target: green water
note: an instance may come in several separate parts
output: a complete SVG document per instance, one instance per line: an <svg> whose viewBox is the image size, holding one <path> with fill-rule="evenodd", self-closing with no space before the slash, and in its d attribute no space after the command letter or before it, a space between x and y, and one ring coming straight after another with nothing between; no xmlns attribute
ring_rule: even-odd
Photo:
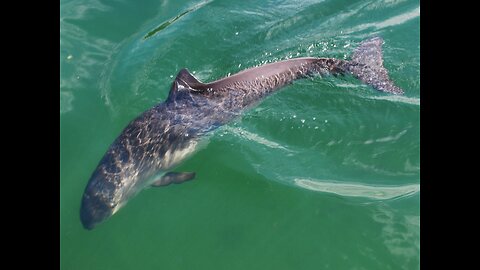
<svg viewBox="0 0 480 270"><path fill-rule="evenodd" d="M410 0L372 1L331 0L319 1L126 1L65 0L60 2L60 161L60 259L61 269L411 269L418 269L420 260L420 122L419 2ZM80 199L91 174L108 147L131 119L166 98L173 78L180 69L186 67L203 81L215 80L249 67L292 57L314 56L347 58L361 40L376 35L384 38L384 63L395 83L405 90L405 96L397 97L382 94L349 77L314 78L298 81L270 97L242 118L215 132L207 146L179 167L178 171L196 171L196 179L184 184L145 190L107 221L91 231L83 229L79 217Z"/></svg>

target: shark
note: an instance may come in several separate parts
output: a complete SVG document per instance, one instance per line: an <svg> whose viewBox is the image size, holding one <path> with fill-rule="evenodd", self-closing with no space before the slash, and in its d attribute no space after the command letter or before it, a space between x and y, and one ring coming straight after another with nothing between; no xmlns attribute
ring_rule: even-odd
<svg viewBox="0 0 480 270"><path fill-rule="evenodd" d="M186 69L181 69L172 84L168 97L162 102L147 110L131 121L109 147L93 172L83 193L80 210L80 218L84 228L90 230L109 218L140 192L150 187L163 187L173 183L178 184L195 178L196 172L174 172L175 168L199 149L205 139L216 129L241 116L244 111L256 105L269 95L296 80L318 75L351 75L375 89L389 94L401 95L405 92L393 83L383 65L382 46L384 42L380 36L361 41L348 60L310 57L295 58L250 68L228 77L206 83L199 80Z"/></svg>

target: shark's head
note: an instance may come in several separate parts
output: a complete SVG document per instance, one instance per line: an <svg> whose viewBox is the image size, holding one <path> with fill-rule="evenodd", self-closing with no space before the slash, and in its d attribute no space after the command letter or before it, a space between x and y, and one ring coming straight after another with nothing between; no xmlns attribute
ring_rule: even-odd
<svg viewBox="0 0 480 270"><path fill-rule="evenodd" d="M179 116L169 114L164 105L146 112L128 125L109 148L92 175L83 194L80 212L81 221L84 227L90 230L113 215L129 201L134 196L144 189L151 186L163 186L173 183L178 183L194 178L194 173L173 173L169 171L179 164L194 152L197 148L198 140L190 130L196 130L189 125L177 123L174 117Z"/></svg>
<svg viewBox="0 0 480 270"><path fill-rule="evenodd" d="M137 179L138 173L134 172L138 169L128 163L128 158L122 161L121 152L117 147L113 152L111 148L106 154L92 175L83 195L80 212L80 218L84 228L91 230L98 224L107 219L120 209L138 188L137 185Z"/></svg>
<svg viewBox="0 0 480 270"><path fill-rule="evenodd" d="M111 179L112 176L105 173L97 167L97 169L92 176L89 183L86 188L82 198L80 214L81 221L84 227L85 228L91 230L98 224L110 217L114 212L119 202L115 195L117 187Z"/></svg>

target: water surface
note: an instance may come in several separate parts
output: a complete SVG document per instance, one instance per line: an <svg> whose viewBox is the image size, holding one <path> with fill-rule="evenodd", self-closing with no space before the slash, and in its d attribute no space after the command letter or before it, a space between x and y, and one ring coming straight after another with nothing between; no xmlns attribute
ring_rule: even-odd
<svg viewBox="0 0 480 270"><path fill-rule="evenodd" d="M343 1L339 0L309 1L141 1L64 0L60 2L60 156L61 162L60 211L61 269L419 269L420 199L420 123L419 2L407 0L375 1ZM205 148L180 166L178 170L195 171L198 178L187 183L143 191L110 219L92 231L83 230L79 217L80 200L89 177L108 147L130 120L167 97L172 80L180 69L186 67L202 80L211 81L253 66L294 57L318 56L346 59L361 40L377 35L384 38L384 63L394 81L405 90L405 96L393 96L380 93L350 77L313 78L295 82L267 99L240 119L216 131Z"/></svg>

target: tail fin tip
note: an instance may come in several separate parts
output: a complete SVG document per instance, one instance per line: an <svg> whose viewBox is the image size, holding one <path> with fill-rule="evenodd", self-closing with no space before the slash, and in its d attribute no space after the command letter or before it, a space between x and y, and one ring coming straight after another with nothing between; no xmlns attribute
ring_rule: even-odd
<svg viewBox="0 0 480 270"><path fill-rule="evenodd" d="M352 74L365 83L380 91L386 92L398 95L405 93L402 89L394 85L394 84L390 79L386 70L383 65L383 58L382 47L384 40L379 36L362 41L353 53L349 69Z"/></svg>

